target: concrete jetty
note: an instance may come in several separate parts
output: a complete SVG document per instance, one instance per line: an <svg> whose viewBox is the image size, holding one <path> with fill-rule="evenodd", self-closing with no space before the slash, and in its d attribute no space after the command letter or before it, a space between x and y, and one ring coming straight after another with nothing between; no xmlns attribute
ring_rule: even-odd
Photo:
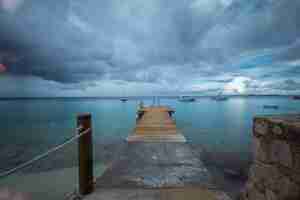
<svg viewBox="0 0 300 200"><path fill-rule="evenodd" d="M173 110L167 107L158 106L160 107L148 107L139 109L137 113L138 115L136 126L124 144L122 153L113 161L111 166L107 168L103 175L96 179L95 188L92 194L85 196L85 200L115 200L120 199L125 200L129 199L166 200L192 200L196 199L211 200L229 200L230 198L223 192L216 187L209 172L200 159L199 154L195 154L179 130L177 129L176 124L172 117Z"/></svg>

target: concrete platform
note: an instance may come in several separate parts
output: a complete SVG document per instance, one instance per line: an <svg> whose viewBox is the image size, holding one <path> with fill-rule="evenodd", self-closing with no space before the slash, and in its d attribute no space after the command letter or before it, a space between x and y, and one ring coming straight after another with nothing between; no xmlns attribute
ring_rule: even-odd
<svg viewBox="0 0 300 200"><path fill-rule="evenodd" d="M105 171L103 175L96 180L96 188L111 187L157 188L168 187L180 187L189 185L198 186L202 186L208 188L215 189L215 184L212 182L210 174L198 156L195 155L190 147L188 143L168 143L164 142L154 143L144 143L141 142L137 143L130 143L124 144L125 146L122 152L112 164L112 166Z"/></svg>
<svg viewBox="0 0 300 200"><path fill-rule="evenodd" d="M204 188L187 187L185 188L161 189L122 189L118 188L104 189L99 189L92 194L86 197L85 200L231 200L224 192L218 191L211 191Z"/></svg>
<svg viewBox="0 0 300 200"><path fill-rule="evenodd" d="M94 192L83 199L88 200L127 200L131 199L142 200L229 200L231 199L215 185L209 172L203 164L199 157L195 154L187 143L168 143L164 142L154 143L145 143L139 142L137 143L128 143L124 146L124 150L113 163L110 168L105 171L103 175L96 180Z"/></svg>

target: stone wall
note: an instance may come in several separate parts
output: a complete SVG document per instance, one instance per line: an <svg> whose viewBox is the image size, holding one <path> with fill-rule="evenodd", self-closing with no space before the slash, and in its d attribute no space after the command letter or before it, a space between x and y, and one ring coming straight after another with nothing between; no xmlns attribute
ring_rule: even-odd
<svg viewBox="0 0 300 200"><path fill-rule="evenodd" d="M245 188L242 194L242 200L300 200L300 115L281 115L279 116L269 116L255 117L253 125L253 139L254 161L249 172L249 178Z"/></svg>

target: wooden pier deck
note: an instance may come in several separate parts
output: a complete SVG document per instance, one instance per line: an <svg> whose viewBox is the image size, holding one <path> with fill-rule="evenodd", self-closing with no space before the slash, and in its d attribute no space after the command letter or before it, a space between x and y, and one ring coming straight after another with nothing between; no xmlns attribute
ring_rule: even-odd
<svg viewBox="0 0 300 200"><path fill-rule="evenodd" d="M123 145L122 151L107 169L102 176L96 179L95 188L94 192L83 199L88 200L127 200L131 199L138 200L231 200L228 196L218 188L213 181L209 172L201 160L199 154L194 153L182 134L177 130L175 122L171 117L173 111L166 107L148 107L138 110L138 116L137 123L133 132L122 145Z"/></svg>
<svg viewBox="0 0 300 200"><path fill-rule="evenodd" d="M174 111L168 107L160 106L155 107L146 107L138 110L138 114L137 123L135 128L133 132L127 139L128 142L186 142L185 138L180 132L177 128L175 123L171 116Z"/></svg>

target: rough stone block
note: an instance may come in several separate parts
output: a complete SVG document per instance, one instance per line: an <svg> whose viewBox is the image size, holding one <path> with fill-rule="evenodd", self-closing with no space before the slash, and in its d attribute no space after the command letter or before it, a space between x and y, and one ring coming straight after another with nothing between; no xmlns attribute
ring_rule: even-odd
<svg viewBox="0 0 300 200"><path fill-rule="evenodd" d="M284 132L284 129L279 125L274 125L272 128L272 133L276 136L283 136Z"/></svg>
<svg viewBox="0 0 300 200"><path fill-rule="evenodd" d="M268 134L269 130L269 125L267 121L265 120L255 120L254 123L254 135L257 136L264 136Z"/></svg>
<svg viewBox="0 0 300 200"><path fill-rule="evenodd" d="M252 188L252 189L248 191L248 199L251 200L264 200L266 199L265 195L254 188Z"/></svg>
<svg viewBox="0 0 300 200"><path fill-rule="evenodd" d="M276 163L282 165L291 169L293 168L296 169L299 167L300 170L300 162L299 160L300 156L300 152L298 155L292 152L290 144L284 141L280 140L272 140L268 138L260 138L254 137L253 141L253 145L254 157L256 161L267 163L267 164ZM297 163L294 167L293 161Z"/></svg>
<svg viewBox="0 0 300 200"><path fill-rule="evenodd" d="M259 136L266 136L278 139L291 141L292 142L296 142L294 141L300 142L300 114L289 114L287 115L279 115L261 116L255 117L254 122L254 135Z"/></svg>
<svg viewBox="0 0 300 200"><path fill-rule="evenodd" d="M250 186L251 184L255 185L255 186L260 192L264 192L265 190L264 177L260 175L260 171L257 171L256 167L255 165L251 167L249 175L249 183L251 183Z"/></svg>
<svg viewBox="0 0 300 200"><path fill-rule="evenodd" d="M279 194L276 194L272 191L267 189L266 192L266 199L269 200L279 200L278 195Z"/></svg>
<svg viewBox="0 0 300 200"><path fill-rule="evenodd" d="M270 147L271 159L271 161L275 163L279 163L281 165L288 167L292 169L293 167L293 161L292 152L289 144L284 141L278 140L273 140Z"/></svg>
<svg viewBox="0 0 300 200"><path fill-rule="evenodd" d="M292 175L291 173L290 177L293 181L299 185L300 188L300 173L298 172L292 172Z"/></svg>
<svg viewBox="0 0 300 200"><path fill-rule="evenodd" d="M280 180L282 176L279 171L277 167L273 165L261 164L256 164L251 167L250 176L250 181L252 181L261 192L265 192L266 188L276 191L280 190Z"/></svg>
<svg viewBox="0 0 300 200"><path fill-rule="evenodd" d="M289 177L284 176L280 179L280 183L279 199L300 199L300 189L299 185L292 181Z"/></svg>
<svg viewBox="0 0 300 200"><path fill-rule="evenodd" d="M300 116L297 123L295 123L287 125L287 132L288 132L287 136L287 140L293 142L300 144Z"/></svg>
<svg viewBox="0 0 300 200"><path fill-rule="evenodd" d="M254 159L257 161L268 163L270 163L272 162L270 152L270 145L269 141L264 138L262 138L254 137L253 142Z"/></svg>
<svg viewBox="0 0 300 200"><path fill-rule="evenodd" d="M293 163L293 168L296 172L297 170L299 174L300 172L300 142L299 144L295 143L293 143L291 144L291 148L293 159L292 157Z"/></svg>
<svg viewBox="0 0 300 200"><path fill-rule="evenodd" d="M278 168L280 174L283 176L289 177L291 180L299 185L300 185L300 172L298 171L296 171L292 169L291 169L280 165L276 167Z"/></svg>

